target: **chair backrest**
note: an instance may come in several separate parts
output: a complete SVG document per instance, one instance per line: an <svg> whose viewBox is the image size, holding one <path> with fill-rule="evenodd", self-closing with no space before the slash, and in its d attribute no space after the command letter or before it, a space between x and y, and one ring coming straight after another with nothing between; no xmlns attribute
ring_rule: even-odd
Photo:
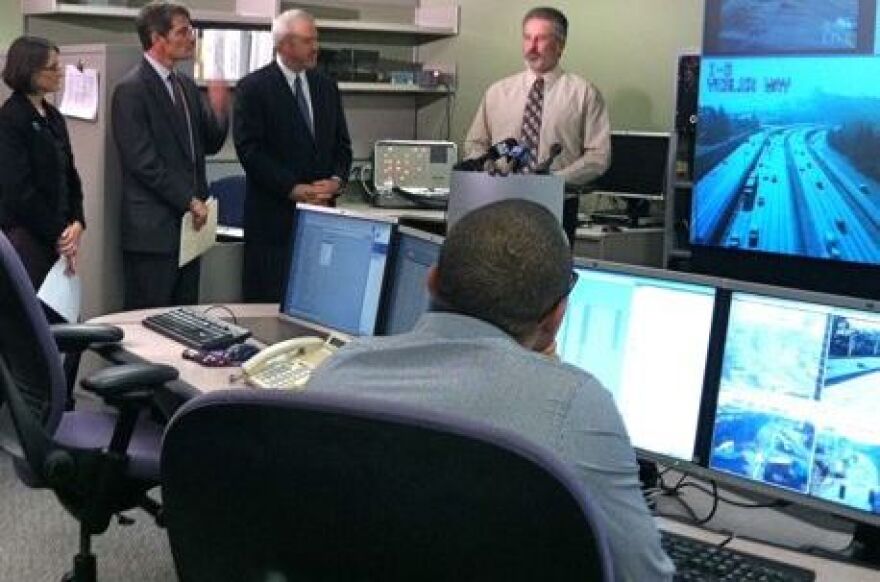
<svg viewBox="0 0 880 582"><path fill-rule="evenodd" d="M54 433L63 413L66 396L66 386L61 357L51 334L49 326L32 284L18 255L4 234L0 231L0 395L9 405L21 446L28 464L37 475L41 472L49 448L50 436Z"/></svg>
<svg viewBox="0 0 880 582"><path fill-rule="evenodd" d="M211 183L209 189L209 195L218 199L218 224L231 227L243 227L244 202L246 191L246 176L240 176L228 176L217 180Z"/></svg>
<svg viewBox="0 0 880 582"><path fill-rule="evenodd" d="M167 526L178 574L182 581L209 580L612 580L611 561L602 524L577 478L550 453L516 436L478 423L400 405L306 393L237 391L214 392L189 402L177 413L165 433L162 450L162 488Z"/></svg>

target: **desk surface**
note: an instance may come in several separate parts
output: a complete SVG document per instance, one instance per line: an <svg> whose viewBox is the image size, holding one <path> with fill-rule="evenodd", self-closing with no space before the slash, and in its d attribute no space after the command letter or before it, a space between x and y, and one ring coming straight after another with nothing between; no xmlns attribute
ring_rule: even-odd
<svg viewBox="0 0 880 582"><path fill-rule="evenodd" d="M146 361L173 365L178 368L182 382L182 397L191 397L200 393L229 388L253 389L241 382L238 368L207 368L181 358L184 346L142 326L141 322L146 315L167 310L166 308L116 313L96 318L90 322L114 324L122 328L125 336L121 345L124 352ZM743 536L775 540L792 545L812 545L827 548L843 548L848 544L849 534L830 531L814 526L776 510L764 509L737 509L722 505L710 525L713 529L734 531ZM819 582L857 581L862 582L880 582L880 571L856 566L737 537L728 544L730 548L815 570ZM661 529L712 542L726 539L726 535L661 517L656 519ZM278 304L232 304L226 306L237 318L274 317L278 312ZM707 500L693 497L687 500L694 504L698 513L705 514ZM659 507L661 513L670 513L675 501L667 500ZM229 317L223 310L216 310L211 315Z"/></svg>

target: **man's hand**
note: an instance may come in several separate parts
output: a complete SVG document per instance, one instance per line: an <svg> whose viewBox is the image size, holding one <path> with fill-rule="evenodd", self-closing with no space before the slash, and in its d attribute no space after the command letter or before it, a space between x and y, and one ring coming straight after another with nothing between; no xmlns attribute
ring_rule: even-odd
<svg viewBox="0 0 880 582"><path fill-rule="evenodd" d="M224 81L212 80L207 82L207 95L210 107L218 119L223 119L228 116L230 97L229 85Z"/></svg>
<svg viewBox="0 0 880 582"><path fill-rule="evenodd" d="M331 197L337 195L341 189L341 180L332 178L330 179L318 180L311 184L314 189L319 192L325 194L329 194Z"/></svg>
<svg viewBox="0 0 880 582"><path fill-rule="evenodd" d="M204 201L197 198L192 198L190 202L189 208L193 216L193 222L195 230L200 230L206 223L208 216L208 208Z"/></svg>
<svg viewBox="0 0 880 582"><path fill-rule="evenodd" d="M78 221L74 221L63 230L56 243L56 249L59 255L69 257L76 254L79 246L83 228L82 224Z"/></svg>
<svg viewBox="0 0 880 582"><path fill-rule="evenodd" d="M300 202L317 205L327 206L332 201L335 190L331 191L325 186L315 186L320 182L327 182L325 181L318 181L318 182L306 184L299 184L294 187L289 196L290 199L295 202Z"/></svg>

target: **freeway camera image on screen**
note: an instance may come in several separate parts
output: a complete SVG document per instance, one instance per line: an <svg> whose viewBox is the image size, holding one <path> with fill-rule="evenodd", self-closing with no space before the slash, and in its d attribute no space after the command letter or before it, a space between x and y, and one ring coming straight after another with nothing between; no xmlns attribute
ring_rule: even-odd
<svg viewBox="0 0 880 582"><path fill-rule="evenodd" d="M699 118L695 160L695 185L691 237L693 244L870 264L880 263L880 83L862 83L857 79L880 79L880 58L872 57L802 58L708 58L703 60L699 101Z"/></svg>
<svg viewBox="0 0 880 582"><path fill-rule="evenodd" d="M807 494L864 511L880 514L880 431L875 412L880 404L880 315L739 294L734 295L726 340L710 460L710 467L757 481Z"/></svg>
<svg viewBox="0 0 880 582"><path fill-rule="evenodd" d="M820 3L813 0L721 0L707 4L708 14L706 32L706 42L713 52L732 54L792 52L797 51L818 52L822 51L835 52L857 49L859 26L870 26L866 18L860 23L860 0L826 0Z"/></svg>

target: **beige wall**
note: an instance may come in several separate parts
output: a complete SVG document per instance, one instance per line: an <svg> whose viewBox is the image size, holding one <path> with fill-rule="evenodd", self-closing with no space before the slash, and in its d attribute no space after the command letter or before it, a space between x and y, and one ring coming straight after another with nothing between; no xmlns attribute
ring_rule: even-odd
<svg viewBox="0 0 880 582"><path fill-rule="evenodd" d="M564 12L569 20L568 42L562 62L563 67L587 78L597 85L605 97L610 111L612 126L616 129L664 130L672 128L675 63L678 54L685 50L698 48L700 44L703 8L703 0L561 0L552 4ZM521 0L460 0L461 12L460 33L456 39L436 42L422 49L422 60L453 61L458 63L459 82L452 127L452 140L462 141L485 88L493 81L523 69L520 45L522 15L538 2ZM422 5L447 4L451 0L423 0ZM441 107L437 103L431 107L431 118L441 114ZM436 131L439 125L435 118L427 127L427 132Z"/></svg>

